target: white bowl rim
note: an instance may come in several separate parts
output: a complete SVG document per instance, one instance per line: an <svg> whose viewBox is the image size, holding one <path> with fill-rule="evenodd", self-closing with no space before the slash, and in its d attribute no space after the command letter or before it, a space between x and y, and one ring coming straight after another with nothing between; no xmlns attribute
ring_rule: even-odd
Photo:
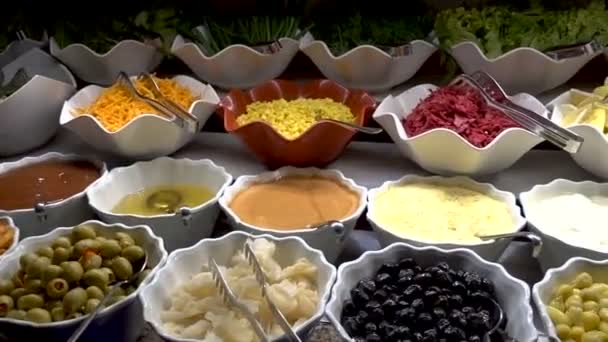
<svg viewBox="0 0 608 342"><path fill-rule="evenodd" d="M112 132L110 131L97 120L93 115L86 113L81 114L76 116L70 112L70 118L62 123L63 126L77 119L88 119L94 122L99 129L104 133L111 136L114 135L118 135L129 126L133 125L138 121L145 118L153 119L171 124L171 120L160 115L149 113L141 114L129 121L116 131ZM193 108L199 104L207 103L214 105L219 105L219 98L215 90L211 85L203 83L197 79L187 75L176 75L170 78L175 81L178 78L184 78L189 79L203 86L204 92L205 94L209 92L212 97L218 101L209 101L202 98L194 101L187 111L192 114ZM83 91L90 89L95 89L100 88L104 90L109 89L112 85L106 87L94 84L89 84L80 90L69 99L65 101L64 106L66 104L70 104L73 98ZM130 79L135 79L139 76L131 76Z"/></svg>
<svg viewBox="0 0 608 342"><path fill-rule="evenodd" d="M572 58L568 58L557 60L550 57L541 51L537 49L529 47L519 47L510 50L496 57L492 58L488 58L485 53L481 49L478 44L472 41L468 40L464 40L451 46L449 50L453 50L464 46L473 45L481 57L487 62L497 62L502 59L508 58L510 55L523 52L533 52L537 54L541 57L550 62L556 64L564 64L574 59ZM589 55L589 60L603 53L600 50L593 55Z"/></svg>
<svg viewBox="0 0 608 342"><path fill-rule="evenodd" d="M176 217L178 213L147 216L135 214L122 214L110 212L97 207L91 199L99 189L108 186L112 186L113 178L116 177L124 176L123 172L130 169L140 168L146 170L157 163L161 162L186 165L191 168L198 168L202 166L209 166L215 172L222 175L224 182L221 187L212 198L194 207L188 209L193 213L198 212L217 203L227 187L231 184L233 179L232 175L228 173L224 167L218 165L210 159L198 159L194 160L189 158L173 158L164 156L147 161L140 161L130 165L122 167L118 167L111 170L97 183L89 187L86 192L89 200L89 205L95 210L105 215L122 218L153 219L171 217Z"/></svg>
<svg viewBox="0 0 608 342"><path fill-rule="evenodd" d="M0 214L0 221L4 221L8 223L9 229L12 229L14 233L13 240L11 244L7 250L1 255L0 256L0 260L5 257L7 256L15 250L19 244L20 232L19 228L15 225L14 220L9 216L1 216Z"/></svg>
<svg viewBox="0 0 608 342"><path fill-rule="evenodd" d="M379 250L365 252L355 260L346 262L340 265L337 271L337 275L335 284L332 289L330 299L327 308L334 302L338 300L338 289L344 278L344 274L348 269L353 267L358 264L362 263L367 259L379 258L382 259L385 254L395 249L407 250L412 251L419 255L427 251L434 251L448 256L451 255L461 254L466 258L472 258L485 268L497 268L500 273L508 280L517 284L524 289L524 295L526 300L524 305L528 305L527 322L533 326L533 311L529 304L531 296L530 288L526 283L507 272L503 265L485 260L469 249L465 248L457 248L448 250L432 246L418 247L402 242L397 242ZM349 341L353 340L346 332L342 326L339 319L328 309L326 309L326 315L333 323L342 337Z"/></svg>
<svg viewBox="0 0 608 342"><path fill-rule="evenodd" d="M472 248L493 243L497 240L489 240L470 244L450 242L427 241L408 237L400 236L376 222L373 218L370 209L373 205L376 196L392 185L416 183L438 183L442 185L450 185L459 184L466 188L470 185L486 188L487 192L494 195L501 195L507 197L508 201L498 199L491 195L489 196L507 205L509 211L513 216L517 216L517 220L513 224L514 232L522 230L525 226L527 221L516 202L517 197L513 193L499 189L491 183L487 182L479 182L467 176L450 176L448 177L436 175L428 176L423 176L412 174L408 174L396 180L392 180L386 181L378 187L369 190L367 198L367 206L368 210L366 214L367 219L372 222L380 229L400 239L405 239L429 245L448 245L459 246L459 248ZM474 189L470 190L479 191Z"/></svg>
<svg viewBox="0 0 608 342"><path fill-rule="evenodd" d="M596 253L602 253L608 255L608 249L604 251L591 249L584 246L573 245L573 244L557 236L552 233L548 233L543 226L536 223L537 221L533 219L533 215L529 215L529 211L531 198L530 197L538 191L548 189L560 189L562 185L574 187L594 185L600 188L604 188L608 193L608 182L597 182L588 180L584 181L573 181L568 179L558 178L548 183L535 185L527 191L521 192L518 196L524 212L528 209L526 216L528 223L532 225L543 234L552 237L570 247L584 250Z"/></svg>
<svg viewBox="0 0 608 342"><path fill-rule="evenodd" d="M65 74L69 79L71 83L68 83L55 79L44 76L39 74L35 75L30 79L27 82L14 92L8 96L0 100L0 106L5 102L14 97L18 96L17 94L21 93L25 87L35 82L39 82L39 80L44 80L48 82L53 82L57 84L64 84L71 87L75 90L77 86L76 80L72 74L66 66L60 63L59 62L58 66Z"/></svg>
<svg viewBox="0 0 608 342"><path fill-rule="evenodd" d="M54 36L49 37L50 46L53 47L53 44L57 47L57 51L53 48L53 55L67 51L76 48L83 49L92 55L99 58L104 58L120 48L125 45L130 44L140 45L141 47L152 48L158 50L158 48L152 45L144 43L145 42L135 39L126 39L116 42L107 52L103 53L97 52L85 44L83 43L72 43L64 47L60 47L59 43L55 40ZM151 41L159 40L161 38L156 38Z"/></svg>
<svg viewBox="0 0 608 342"><path fill-rule="evenodd" d="M445 132L459 139L471 149L478 152L482 152L492 148L506 135L516 131L519 131L540 140L540 142L545 140L523 128L517 127L510 127L500 132L490 143L483 147L478 147L469 142L469 141L453 130L440 127L442 128L434 128L412 137L407 136L403 137L399 133L399 140L408 143L412 141L437 132ZM397 101L397 98L405 93L417 88L426 88L433 87L433 91L442 87L436 85L427 83L428 84L420 84L406 90L396 96L388 95L376 108L372 117L377 121L377 118L385 116L390 116L396 122L401 123L403 119L400 118L397 114L390 112L379 112L379 109L386 100L393 100ZM529 97L542 104L537 98L530 94L526 93L519 93L513 96L507 96L510 98L520 95ZM544 115L536 114L546 118L547 112L545 111ZM426 99L426 97L420 99L420 101Z"/></svg>
<svg viewBox="0 0 608 342"><path fill-rule="evenodd" d="M220 206L237 224L242 225L253 231L269 234L275 233L282 234L288 233L291 234L304 234L316 231L316 229L306 228L298 229L282 230L265 227L255 226L244 221L232 210L227 202L226 193L236 187L238 182L248 183L255 182L255 180L264 177L269 176L276 180L282 177L290 176L295 174L300 176L303 172L307 175L314 175L325 178L329 178L333 175L333 179L350 189L354 189L359 198L359 204L356 210L349 216L338 220L344 222L360 217L366 207L367 188L359 185L351 178L346 177L339 169L323 169L315 167L311 167L299 168L291 166L285 166L275 170L263 172L256 175L244 175L237 177L233 184L229 186L219 200ZM244 186L241 191L245 190Z"/></svg>
<svg viewBox="0 0 608 342"><path fill-rule="evenodd" d="M334 54L325 41L315 39L303 45L301 49L305 50L311 46L320 44L326 49L330 57L335 60L339 60L343 59L348 58L359 50L370 49L377 53L378 53L389 59L394 59L410 57L411 55L406 56L394 57L390 55L386 52L375 45L369 44L362 44L355 47L349 50L337 55ZM433 48L437 51L437 46L425 40L421 39L416 39L409 42L401 45L408 45L406 44L415 45L422 45L426 47Z"/></svg>
<svg viewBox="0 0 608 342"><path fill-rule="evenodd" d="M329 263L321 251L310 246L301 238L297 236L284 236L280 237L268 234L253 234L242 231L232 231L220 237L203 239L192 246L175 250L171 253L164 264L156 273L158 275L165 272L165 269L169 269L174 261L184 253L202 248L209 243L219 243L234 236L241 236L245 239L250 239L254 240L261 239L265 239L274 243L278 246L282 241L287 241L291 240L295 241L303 247L306 251L317 255L322 263L316 267L326 267L329 271L329 277L326 291L319 298L319 306L315 314L309 318L296 329L297 330L315 320L322 317L326 314L326 308L336 281L337 270L333 264ZM155 286L158 281L159 277L155 276L152 280L146 287L140 296L142 303L144 320L149 323L157 333L167 340L178 340L184 342L201 342L197 339L182 338L165 333L153 320L149 319L149 311L145 308L149 305L145 295L146 290Z"/></svg>
<svg viewBox="0 0 608 342"><path fill-rule="evenodd" d="M81 155L70 153L66 154L57 152L48 152L39 156L28 156L12 162L0 163L0 174L26 166L31 165L50 160L73 161L86 161L96 166L100 173L99 177L82 191L60 201L47 204L43 206L48 209L59 207L73 200L86 196L86 190L99 181L107 172L107 167L106 163L94 157L85 155ZM0 210L0 216L7 215L30 212L34 212L34 208L27 208L29 209Z"/></svg>
<svg viewBox="0 0 608 342"><path fill-rule="evenodd" d="M252 48L251 46L243 44L234 44L230 45L210 56L203 52L197 44L190 40L178 34L174 39L171 48L171 52L175 54L177 52L185 48L190 47L196 49L199 53L201 57L207 60L211 60L216 58L220 58L224 55L229 53L233 49L237 48L239 49L243 49L249 53L262 57L270 57L274 55L262 53ZM290 37L282 37L277 40L280 42L284 41L288 42L292 42L298 44L301 39L297 40ZM174 46L179 43L179 47Z"/></svg>
<svg viewBox="0 0 608 342"><path fill-rule="evenodd" d="M141 291L150 284L158 272L164 265L167 259L168 255L164 247L164 243L163 239L157 236L148 225L141 225L129 226L119 223L110 224L96 220L88 220L79 224L87 224L91 223L103 227L102 229L112 227L116 227L128 231L134 229L143 229L146 233L158 246L161 257L157 265L151 271L147 278L148 284L141 284L130 294L120 301L113 305L104 308L98 313L101 314L116 309L116 305L123 304L135 297L139 298ZM89 317L88 314L80 317L61 321L46 323L37 323L9 318L4 317L0 317L0 322L8 322L14 324L36 328L48 328L65 326L80 322ZM45 234L28 237L21 241L42 240L47 239L57 231L62 231L69 232L74 227L58 227ZM21 242L18 247L13 253L24 252Z"/></svg>

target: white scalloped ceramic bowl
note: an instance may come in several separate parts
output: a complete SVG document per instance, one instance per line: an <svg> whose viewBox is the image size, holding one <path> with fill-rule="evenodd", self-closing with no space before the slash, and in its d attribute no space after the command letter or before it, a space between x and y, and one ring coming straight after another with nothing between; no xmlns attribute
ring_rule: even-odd
<svg viewBox="0 0 608 342"><path fill-rule="evenodd" d="M582 168L600 178L608 179L608 138L596 128L587 124L578 124L567 128L584 138L584 142L578 152L570 155L574 161ZM575 89L572 89L560 95L549 103L547 106L552 112L551 120L557 124L562 121L563 115L558 105L571 103L571 99L574 94L581 96L588 96L593 94Z"/></svg>
<svg viewBox="0 0 608 342"><path fill-rule="evenodd" d="M90 115L74 115L75 109L85 107L94 102L106 88L94 85L89 85L79 91L65 103L61 112L60 124L77 134L86 142L97 149L122 158L138 160L150 159L174 153L193 139L196 133L190 133L160 115L150 114L143 114L128 123L116 132L110 132L96 119ZM179 84L187 88L198 98L187 111L196 116L201 128L216 109L220 100L214 88L188 76L181 75L171 78Z"/></svg>
<svg viewBox="0 0 608 342"><path fill-rule="evenodd" d="M159 48L154 45L135 40L124 40L119 42L108 51L101 54L94 51L86 45L78 43L69 45L64 48L60 47L52 36L50 39L50 53L71 69L78 78L88 83L103 85L111 85L116 79L120 71L124 71L127 75L132 76L137 75L143 72L151 72L159 66L163 56Z"/></svg>
<svg viewBox="0 0 608 342"><path fill-rule="evenodd" d="M357 221L365 209L366 203L367 189L358 185L351 179L344 176L342 172L333 169L303 168L298 168L287 166L271 172L266 172L256 175L247 175L238 177L234 183L228 187L219 201L221 209L225 212L233 229L247 232L255 235L268 234L279 237L292 236L298 236L313 248L321 250L330 262L334 262L340 254L344 247L348 237L355 227ZM253 184L260 183L267 183L288 176L315 176L326 177L342 184L358 194L360 202L358 208L349 216L341 220L345 230L333 229L302 229L285 231L251 225L241 220L238 216L230 207L233 197Z"/></svg>
<svg viewBox="0 0 608 342"><path fill-rule="evenodd" d="M15 250L19 243L20 236L20 232L19 228L15 226L14 222L11 217L7 216L0 216L0 222L4 222L8 225L9 229L13 230L14 233L12 242L8 249L2 254L0 254L0 260L1 260L6 257Z"/></svg>
<svg viewBox="0 0 608 342"><path fill-rule="evenodd" d="M0 216L9 216L20 229L21 238L25 238L45 234L57 227L72 226L93 218L94 214L88 204L86 193L87 187L84 191L77 193L66 199L54 203L42 205L39 211L33 208L28 209L6 210L0 209ZM26 157L14 162L0 163L0 174L25 166L51 160L81 160L90 162L98 167L100 171L100 178L93 182L89 187L93 185L106 175L107 169L105 163L93 158L71 154L63 154L54 152L50 152L37 157Z"/></svg>
<svg viewBox="0 0 608 342"><path fill-rule="evenodd" d="M0 99L0 140L4 141L0 145L0 157L8 157L29 151L42 145L54 136L60 126L58 121L59 115L63 102L73 95L77 87L75 79L66 67L54 61L52 57L41 50L36 50L41 58L48 57L51 62L56 64L56 72L69 82L65 82L41 75L36 75L14 93L4 99ZM9 52L4 55L0 55L0 68L6 66L12 59L3 60L3 56L8 56ZM8 49L12 48L14 42Z"/></svg>
<svg viewBox="0 0 608 342"><path fill-rule="evenodd" d="M166 333L162 327L161 312L167 309L171 292L180 284L188 280L194 275L202 271L211 255L219 265L227 265L237 250L241 250L245 242L250 239L264 238L276 244L275 260L283 267L292 263L301 258L305 258L318 267L317 283L319 296L319 306L313 316L295 329L296 333L301 337L320 320L324 313L326 304L336 277L336 268L328 262L321 251L312 248L303 240L297 237L276 237L269 235L254 235L243 232L231 232L219 238L203 240L191 247L174 251L169 257L166 264L161 269L156 277L142 292L141 299L144 306L144 317L164 340L178 342L194 342L198 340L174 337Z"/></svg>
<svg viewBox="0 0 608 342"><path fill-rule="evenodd" d="M344 301L350 299L350 291L362 279L372 277L384 263L396 262L400 259L410 257L416 260L418 264L424 267L446 262L455 269L475 272L491 281L495 288L498 301L502 307L508 320L506 332L518 341L532 341L537 337L537 332L533 322L533 313L530 303L530 291L528 285L522 281L513 277L499 264L486 261L470 251L465 249L444 250L436 247L416 247L403 243L395 243L381 250L366 252L357 259L343 264L339 267L336 283L332 290L331 298L327 306L327 315L337 328L341 336L347 341L354 341L340 324Z"/></svg>
<svg viewBox="0 0 608 342"><path fill-rule="evenodd" d="M123 300L109 307L102 309L81 338L84 341L94 340L99 331L110 326L119 326L116 323L112 324L112 318L115 322L127 308L135 303L139 294L152 280L156 275L158 271L165 263L167 256L162 239L155 235L149 227L145 226L130 227L120 224L109 225L98 221L86 221L85 224L95 224L97 227L96 232L103 234L112 234L116 232L125 232L131 235L139 245L145 249L148 257L148 264L151 271L147 278L137 289ZM59 322L45 323L41 324L7 318L0 318L0 331L5 335L11 337L7 340L18 340L26 336L33 340L56 341L67 341L70 336L84 320L86 316L78 318ZM10 279L19 268L19 259L25 252L32 252L43 246L48 246L58 237L69 235L73 227L59 227L44 235L27 238L21 241L16 250L5 258L0 265L0 279ZM116 341L122 341L127 336L132 336L133 332L123 330L112 332Z"/></svg>
<svg viewBox="0 0 608 342"><path fill-rule="evenodd" d="M396 97L391 95L387 96L375 110L373 117L385 130L398 147L403 155L417 163L420 167L434 174L447 175L464 175L477 176L496 173L510 167L526 153L536 145L544 140L523 128L510 128L503 131L489 144L483 148L478 148L453 131L445 128L439 128L431 130L413 137L408 137L402 122L422 100L429 96L438 87L431 84L422 84L405 91ZM529 109L540 115L545 116L547 112L543 104L531 95L522 93L509 97L513 102Z"/></svg>
<svg viewBox="0 0 608 342"><path fill-rule="evenodd" d="M374 92L387 90L410 79L437 49L434 45L422 40L415 40L411 42L412 54L400 57L393 57L375 46L369 45L358 46L338 56L334 55L324 41L314 40L311 36L301 41L300 48L313 62L326 78L333 80L348 88L365 90Z"/></svg>
<svg viewBox="0 0 608 342"><path fill-rule="evenodd" d="M281 75L299 50L299 41L289 38L280 38L279 41L282 47L276 54L264 54L257 51L248 46L239 44L229 46L212 56L207 56L195 43L186 41L183 37L177 35L170 50L191 69L197 77L222 88L227 89L237 88L244 89L253 87L263 82L276 78Z"/></svg>
<svg viewBox="0 0 608 342"><path fill-rule="evenodd" d="M560 266L570 258L580 256L595 260L601 260L608 259L608 248L604 251L592 250L581 244L566 241L555 234L534 209L534 202L545 198L563 194L577 193L590 196L593 195L599 195L608 196L608 183L598 183L589 181L581 182L575 182L564 179L557 179L547 184L537 185L526 192L522 192L519 196L521 204L531 230L542 238L543 242L543 247L538 257L539 262L542 270ZM576 213L571 213L571 215L576 215Z"/></svg>
<svg viewBox="0 0 608 342"><path fill-rule="evenodd" d="M466 41L456 44L450 49L450 53L455 59L463 71L469 74L479 70L485 71L498 81L506 92L510 94L525 92L535 95L554 88L565 83L571 78L586 64L602 52L591 55L583 55L558 61L535 49L526 47L522 47L509 51L498 57L490 59L486 57L484 53L475 43Z"/></svg>
<svg viewBox="0 0 608 342"><path fill-rule="evenodd" d="M45 33L41 40L35 40L27 38L23 40L15 40L8 44L4 50L0 51L0 65L5 65L15 59L19 56L33 48L41 48L48 42L48 38Z"/></svg>
<svg viewBox="0 0 608 342"><path fill-rule="evenodd" d="M165 248L170 252L176 249L189 247L203 239L210 237L219 213L218 201L224 190L232 181L232 176L228 174L224 168L217 165L208 159L197 160L162 157L146 162L139 162L126 167L114 168L97 183L90 187L87 192L89 203L96 213L104 222L115 223L122 223L128 225L147 225L164 240ZM170 184L193 184L206 187L215 194L210 200L192 208L184 208L177 213L152 216L146 216L131 214L119 214L113 213L113 209L121 199L130 194L142 191L147 188Z"/></svg>
<svg viewBox="0 0 608 342"><path fill-rule="evenodd" d="M412 239L405 235L401 235L392 231L390 227L384 226L378 223L375 218L375 199L390 187L398 185L417 183L429 183L434 184L459 186L481 192L506 204L510 211L513 221L512 232L521 231L526 225L526 219L522 216L520 208L516 205L516 198L512 193L500 190L491 184L477 182L469 178L460 176L447 178L439 176L434 176L426 177L414 175L407 175L398 180L384 182L380 187L369 190L367 208L368 206L367 218L375 232L377 233L381 246L384 247L396 242L404 242L418 247L433 246L449 250L459 248L464 248L469 249L476 253L484 259L494 262L498 260L510 243L508 239L484 241L484 242L468 244L462 243L446 243L434 241L427 241Z"/></svg>
<svg viewBox="0 0 608 342"><path fill-rule="evenodd" d="M550 302L555 290L562 284L572 282L579 273L586 272L590 274L596 282L608 283L607 270L608 272L608 260L596 261L581 257L575 257L570 259L564 264L558 267L547 270L543 279L534 285L532 291L532 297L545 332L552 337L557 338L556 331L552 321L549 316L546 307Z"/></svg>

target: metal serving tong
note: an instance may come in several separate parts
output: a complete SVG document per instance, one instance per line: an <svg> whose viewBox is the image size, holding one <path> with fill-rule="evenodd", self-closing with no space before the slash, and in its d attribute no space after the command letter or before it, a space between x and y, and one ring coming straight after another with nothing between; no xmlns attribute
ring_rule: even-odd
<svg viewBox="0 0 608 342"><path fill-rule="evenodd" d="M572 58L584 55L595 55L603 50L602 46L595 40L591 40L590 42L565 46L558 47L549 51L545 52L546 55L556 60L561 60L565 59Z"/></svg>
<svg viewBox="0 0 608 342"><path fill-rule="evenodd" d="M462 74L453 80L449 85L462 84L466 84L479 90L482 95L489 105L503 112L513 120L527 130L545 139L553 144L570 153L576 153L582 144L584 139L570 130L561 127L550 120L512 102L507 95L494 78L482 71L477 71L470 75Z"/></svg>
<svg viewBox="0 0 608 342"><path fill-rule="evenodd" d="M156 98L156 100L143 94L139 91L137 89L127 74L121 71L118 76L117 81L128 89L133 96L146 103L171 120L171 122L184 129L192 133L198 132L199 128L199 123L197 118L183 109L178 105L166 97L161 93L160 89L152 76L148 74L141 74L139 77L150 82L152 86L150 89Z"/></svg>

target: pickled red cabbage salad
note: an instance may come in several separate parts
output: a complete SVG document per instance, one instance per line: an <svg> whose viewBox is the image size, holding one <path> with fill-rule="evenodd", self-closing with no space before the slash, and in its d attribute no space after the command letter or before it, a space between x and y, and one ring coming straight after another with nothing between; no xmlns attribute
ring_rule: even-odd
<svg viewBox="0 0 608 342"><path fill-rule="evenodd" d="M419 103L409 115L402 121L408 137L413 137L437 128L444 128L454 131L475 147L483 148L492 143L497 136L506 129L520 126L501 111L489 106L478 90L467 85L450 85L437 89Z"/></svg>

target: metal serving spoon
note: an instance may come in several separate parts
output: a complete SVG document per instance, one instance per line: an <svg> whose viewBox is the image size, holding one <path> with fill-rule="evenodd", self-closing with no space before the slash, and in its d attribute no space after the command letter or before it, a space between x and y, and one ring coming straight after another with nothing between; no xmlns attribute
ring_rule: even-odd
<svg viewBox="0 0 608 342"><path fill-rule="evenodd" d="M354 130L362 133L369 134L373 135L378 134L383 132L382 128L365 127L350 123L338 120L328 118L324 118L318 114L315 118L317 122L330 122L339 125L348 129Z"/></svg>
<svg viewBox="0 0 608 342"><path fill-rule="evenodd" d="M146 269L147 264L148 260L148 255L147 252L142 260L136 263L138 267L133 269L137 269L129 279L120 281L115 283L112 288L102 299L99 304L96 308L81 324L74 332L70 338L69 338L68 342L76 342L81 336L100 311L104 308L105 303L115 294L118 289L126 285L129 285L137 281L139 274Z"/></svg>
<svg viewBox="0 0 608 342"><path fill-rule="evenodd" d="M524 232L520 231L518 232L510 233L493 235L477 236L479 238L483 241L518 238L522 238L527 240L533 245L533 249L532 254L535 259L539 255L543 245L542 239L535 234L528 232Z"/></svg>

